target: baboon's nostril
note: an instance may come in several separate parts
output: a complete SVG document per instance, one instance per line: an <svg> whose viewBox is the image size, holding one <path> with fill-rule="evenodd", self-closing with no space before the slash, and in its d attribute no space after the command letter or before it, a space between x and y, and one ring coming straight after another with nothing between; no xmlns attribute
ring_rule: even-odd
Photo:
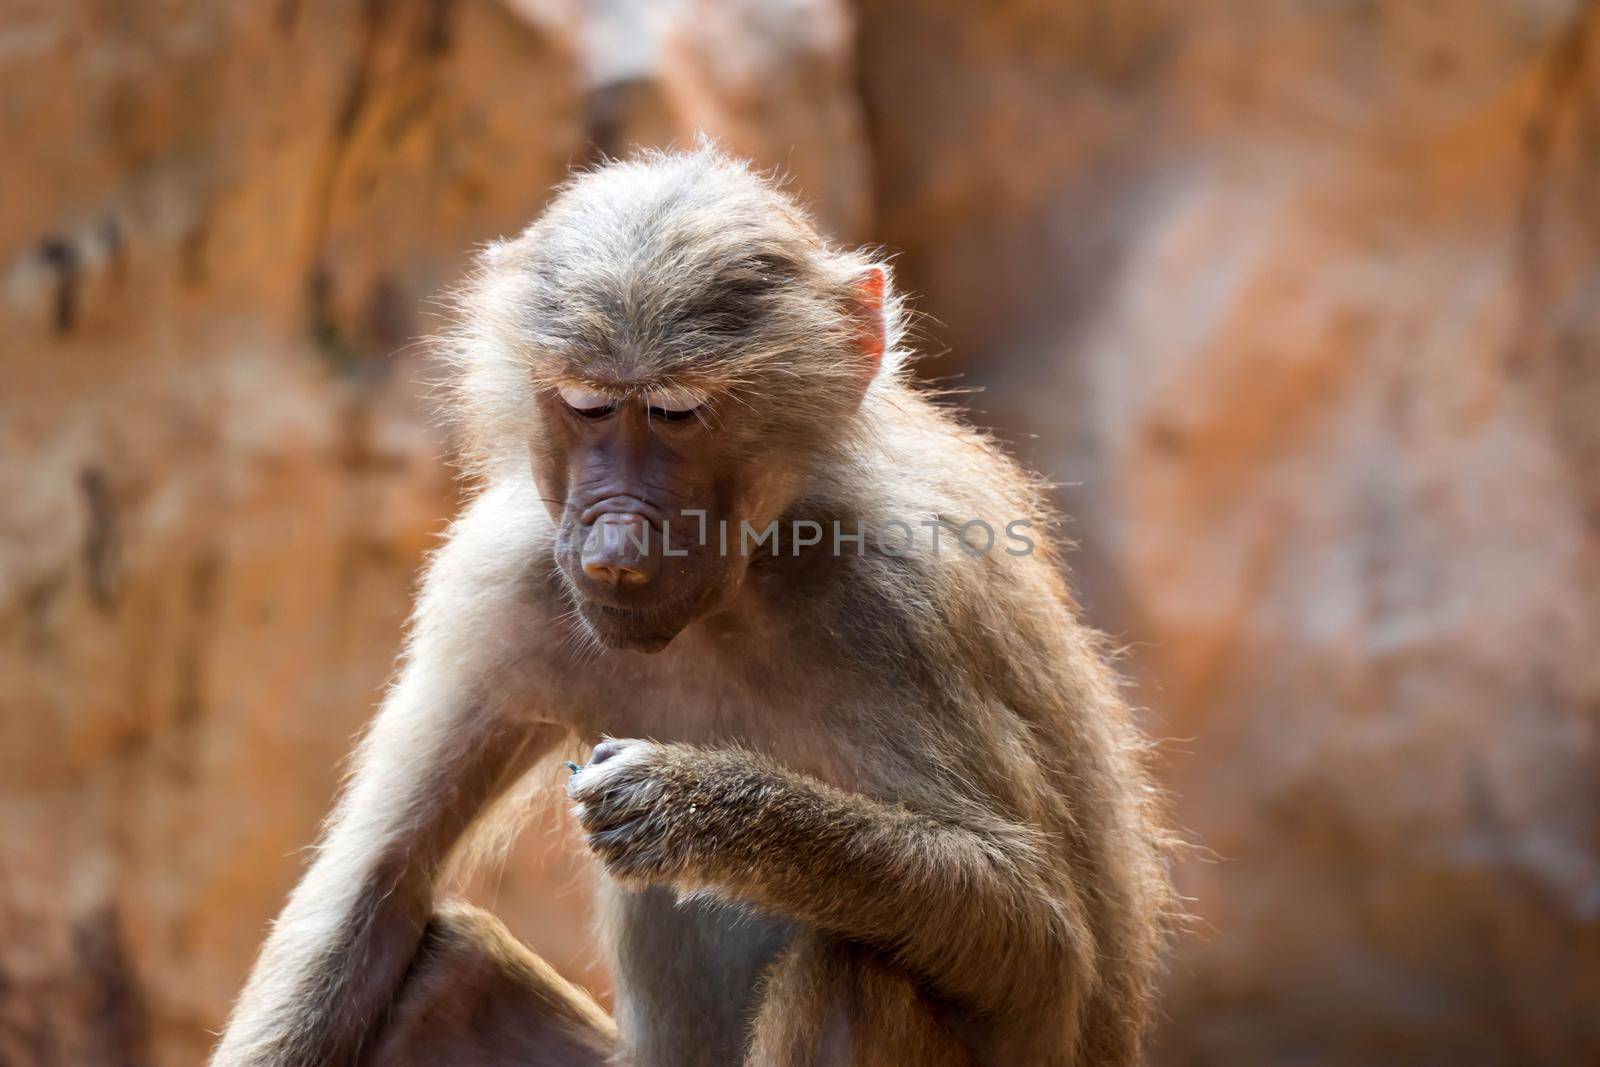
<svg viewBox="0 0 1600 1067"><path fill-rule="evenodd" d="M648 583L655 569L655 557L648 551L651 532L647 521L641 516L625 513L604 514L593 524L583 546L581 562L584 571L592 580L614 586L635 586Z"/></svg>
<svg viewBox="0 0 1600 1067"><path fill-rule="evenodd" d="M644 572L630 568L615 566L596 562L585 565L584 571L592 580L615 586L638 585L648 581L648 577Z"/></svg>

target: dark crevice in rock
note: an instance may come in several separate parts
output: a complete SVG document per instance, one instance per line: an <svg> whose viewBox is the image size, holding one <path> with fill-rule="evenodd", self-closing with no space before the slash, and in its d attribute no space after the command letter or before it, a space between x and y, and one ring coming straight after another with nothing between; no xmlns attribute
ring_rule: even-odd
<svg viewBox="0 0 1600 1067"><path fill-rule="evenodd" d="M411 334L409 311L413 297L388 276L379 277L363 300L354 304L341 293L341 270L330 244L334 238L342 191L348 183L352 149L375 114L385 120L379 132L386 148L396 147L433 106L435 68L450 56L455 43L456 0L428 0L409 6L399 0L366 0L356 60L313 183L306 275L306 296L310 332L324 356L344 374L383 371L388 363L382 357ZM350 193L359 203L377 191L380 173L358 176ZM398 42L405 54L388 74L390 42Z"/></svg>
<svg viewBox="0 0 1600 1067"><path fill-rule="evenodd" d="M1600 408L1600 271L1593 265L1600 256L1600 183L1592 164L1600 155L1600 5L1591 5L1550 51L1540 75L1538 102L1524 130L1525 173L1519 194L1515 240L1519 317L1507 363L1507 373L1526 380L1541 402L1550 408L1553 439L1567 458L1581 492L1587 528L1600 533L1600 424L1593 413Z"/></svg>
<svg viewBox="0 0 1600 1067"><path fill-rule="evenodd" d="M88 467L80 473L80 486L88 513L88 526L82 550L91 602L102 612L109 613L116 608L120 563L120 536L118 507L104 470L98 467Z"/></svg>
<svg viewBox="0 0 1600 1067"><path fill-rule="evenodd" d="M73 938L79 989L82 993L88 1046L84 1060L85 1067L139 1067L151 1063L149 1014L140 980L129 957L119 912L112 904L74 925Z"/></svg>
<svg viewBox="0 0 1600 1067"><path fill-rule="evenodd" d="M426 16L423 20L419 37L419 47L422 54L429 58L440 58L450 51L454 43L454 12L458 0L428 0Z"/></svg>
<svg viewBox="0 0 1600 1067"><path fill-rule="evenodd" d="M312 205L307 276L307 294L311 333L320 347L339 367L354 362L354 350L340 329L332 307L336 282L326 254L336 187L354 133L370 98L383 24L393 5L392 0L366 0L362 9L361 32L354 70L347 85L309 197Z"/></svg>
<svg viewBox="0 0 1600 1067"><path fill-rule="evenodd" d="M1513 371L1531 357L1529 340L1541 339L1541 326L1549 293L1549 240L1557 212L1568 206L1552 195L1561 143L1568 127L1594 118L1592 104L1584 90L1592 64L1595 38L1600 35L1600 5L1592 5L1584 17L1577 20L1550 51L1539 80L1538 100L1523 130L1524 172L1517 208L1515 240L1518 282L1522 291L1523 328L1517 331L1517 348L1509 355Z"/></svg>
<svg viewBox="0 0 1600 1067"><path fill-rule="evenodd" d="M39 247L39 256L55 277L52 319L56 332L65 334L72 331L77 320L82 277L82 263L80 254L70 238L52 234L42 240Z"/></svg>

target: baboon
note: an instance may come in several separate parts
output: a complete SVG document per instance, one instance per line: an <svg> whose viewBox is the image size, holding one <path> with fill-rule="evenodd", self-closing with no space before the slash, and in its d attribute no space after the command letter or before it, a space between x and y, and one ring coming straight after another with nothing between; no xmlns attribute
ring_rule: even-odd
<svg viewBox="0 0 1600 1067"><path fill-rule="evenodd" d="M1138 1061L1173 899L1165 868L1166 836L1139 735L1095 635L1075 619L1042 486L907 374L900 299L881 260L825 241L788 194L712 146L607 163L573 178L521 237L489 247L461 293L456 327L444 340L453 409L478 490L427 567L400 674L369 730L316 857L270 934L212 1060L215 1065L472 1064L786 1065L1125 1064ZM493 803L536 764L596 746L566 787L589 848L604 871L601 933L615 977L615 1022L483 913L438 899L442 869Z"/></svg>

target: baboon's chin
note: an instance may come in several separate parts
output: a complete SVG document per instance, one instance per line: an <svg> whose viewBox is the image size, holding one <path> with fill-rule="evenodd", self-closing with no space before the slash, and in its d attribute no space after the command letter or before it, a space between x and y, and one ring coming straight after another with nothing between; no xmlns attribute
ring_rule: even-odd
<svg viewBox="0 0 1600 1067"><path fill-rule="evenodd" d="M595 635L600 644L611 650L628 651L645 654L661 653L670 643L677 634L608 631L596 629Z"/></svg>
<svg viewBox="0 0 1600 1067"><path fill-rule="evenodd" d="M648 653L661 652L694 619L692 614L678 618L644 610L626 609L590 603L581 610L581 615L590 633L601 646L609 649Z"/></svg>

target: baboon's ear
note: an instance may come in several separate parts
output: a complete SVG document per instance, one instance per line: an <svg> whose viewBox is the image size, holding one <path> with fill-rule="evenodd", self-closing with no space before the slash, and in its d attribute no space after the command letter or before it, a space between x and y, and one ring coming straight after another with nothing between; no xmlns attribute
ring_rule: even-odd
<svg viewBox="0 0 1600 1067"><path fill-rule="evenodd" d="M887 341L887 270L882 265L874 264L859 271L853 279L856 318L858 326L856 336L858 353L861 357L864 383L869 382L877 376L884 358Z"/></svg>

